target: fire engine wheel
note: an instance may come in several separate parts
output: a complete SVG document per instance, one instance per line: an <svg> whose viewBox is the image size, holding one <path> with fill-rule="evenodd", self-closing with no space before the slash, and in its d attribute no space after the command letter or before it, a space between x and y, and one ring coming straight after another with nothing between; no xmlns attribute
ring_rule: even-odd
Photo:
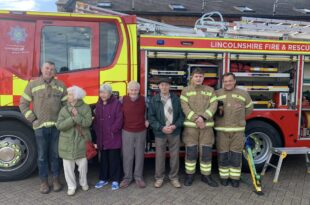
<svg viewBox="0 0 310 205"><path fill-rule="evenodd" d="M257 171L261 171L268 156L269 150L270 152L271 147L278 147L282 146L282 142L281 137L278 131L272 125L268 123L263 121L259 121L255 120L256 121L251 121L247 124L246 131L246 137L250 140L252 147L252 153ZM249 170L247 162L244 158L243 162L243 166L245 170Z"/></svg>
<svg viewBox="0 0 310 205"><path fill-rule="evenodd" d="M34 136L33 131L20 123L16 122L9 121L7 122L0 122L0 181L4 181L17 180L25 178L33 172L36 167L36 155L35 140Z"/></svg>

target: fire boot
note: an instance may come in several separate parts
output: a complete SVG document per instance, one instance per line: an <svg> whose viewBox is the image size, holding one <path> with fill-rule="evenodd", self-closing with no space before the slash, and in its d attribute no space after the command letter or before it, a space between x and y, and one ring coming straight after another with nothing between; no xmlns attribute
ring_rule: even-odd
<svg viewBox="0 0 310 205"><path fill-rule="evenodd" d="M229 180L227 179L220 179L220 181L221 185L226 186L228 186L229 182Z"/></svg>
<svg viewBox="0 0 310 205"><path fill-rule="evenodd" d="M46 179L41 179L40 190L41 193L44 194L48 194L50 190L48 183L48 180Z"/></svg>
<svg viewBox="0 0 310 205"><path fill-rule="evenodd" d="M212 179L211 175L202 175L201 180L202 181L209 185L209 186L214 187L218 187L218 185L216 181Z"/></svg>
<svg viewBox="0 0 310 205"><path fill-rule="evenodd" d="M191 186L194 180L194 174L186 174L184 184L186 186Z"/></svg>
<svg viewBox="0 0 310 205"><path fill-rule="evenodd" d="M58 192L62 190L62 184L61 184L58 176L54 176L53 179L53 190L54 192Z"/></svg>
<svg viewBox="0 0 310 205"><path fill-rule="evenodd" d="M231 183L232 187L238 188L239 186L240 181L238 180L231 179Z"/></svg>

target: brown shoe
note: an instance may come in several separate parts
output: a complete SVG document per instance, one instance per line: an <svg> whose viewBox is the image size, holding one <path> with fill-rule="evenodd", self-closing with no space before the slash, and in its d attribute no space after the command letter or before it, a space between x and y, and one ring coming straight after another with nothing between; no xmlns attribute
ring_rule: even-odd
<svg viewBox="0 0 310 205"><path fill-rule="evenodd" d="M174 179L170 181L171 185L176 188L181 188L181 185L178 179Z"/></svg>
<svg viewBox="0 0 310 205"><path fill-rule="evenodd" d="M124 179L120 184L120 188L127 188L129 186L130 182L128 180Z"/></svg>
<svg viewBox="0 0 310 205"><path fill-rule="evenodd" d="M42 179L41 181L40 188L40 192L43 194L48 194L50 190L48 183L48 180L46 179Z"/></svg>
<svg viewBox="0 0 310 205"><path fill-rule="evenodd" d="M160 188L163 184L163 179L157 179L154 184L155 189L156 188Z"/></svg>
<svg viewBox="0 0 310 205"><path fill-rule="evenodd" d="M136 180L136 185L140 188L145 188L146 186L145 182L142 180Z"/></svg>
<svg viewBox="0 0 310 205"><path fill-rule="evenodd" d="M53 190L54 192L58 192L62 190L62 183L61 185L58 175L57 177L53 177Z"/></svg>

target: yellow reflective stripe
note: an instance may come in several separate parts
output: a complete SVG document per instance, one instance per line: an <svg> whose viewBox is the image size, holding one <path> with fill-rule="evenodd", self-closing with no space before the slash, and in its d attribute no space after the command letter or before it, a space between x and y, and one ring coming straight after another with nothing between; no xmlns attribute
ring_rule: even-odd
<svg viewBox="0 0 310 205"><path fill-rule="evenodd" d="M219 168L219 171L222 173L228 173L229 172L229 168Z"/></svg>
<svg viewBox="0 0 310 205"><path fill-rule="evenodd" d="M45 85L40 85L32 88L32 93L33 93L42 89L45 89Z"/></svg>
<svg viewBox="0 0 310 205"><path fill-rule="evenodd" d="M201 91L201 94L204 95L208 96L212 96L212 93L210 92Z"/></svg>
<svg viewBox="0 0 310 205"><path fill-rule="evenodd" d="M62 87L58 86L52 86L52 88L60 91L61 92L65 91L64 90Z"/></svg>
<svg viewBox="0 0 310 205"><path fill-rule="evenodd" d="M191 119L191 118L195 113L192 111L191 110L187 117L187 119Z"/></svg>
<svg viewBox="0 0 310 205"><path fill-rule="evenodd" d="M253 103L252 102L252 101L246 105L246 109L247 108L251 107Z"/></svg>
<svg viewBox="0 0 310 205"><path fill-rule="evenodd" d="M213 117L213 115L211 111L207 109L205 112L211 117Z"/></svg>
<svg viewBox="0 0 310 205"><path fill-rule="evenodd" d="M32 113L31 109L30 111L29 109L25 114L25 118L28 118Z"/></svg>
<svg viewBox="0 0 310 205"><path fill-rule="evenodd" d="M212 103L216 101L217 99L217 97L215 96L211 98L210 103Z"/></svg>
<svg viewBox="0 0 310 205"><path fill-rule="evenodd" d="M207 168L211 168L212 165L210 164L204 164L200 163L200 167Z"/></svg>
<svg viewBox="0 0 310 205"><path fill-rule="evenodd" d="M61 100L62 101L66 101L68 97L66 94Z"/></svg>
<svg viewBox="0 0 310 205"><path fill-rule="evenodd" d="M232 94L232 97L235 98L240 99L240 100L245 102L247 100L242 96L234 94Z"/></svg>
<svg viewBox="0 0 310 205"><path fill-rule="evenodd" d="M189 162L185 162L185 165L188 166L193 167L191 166L196 166L196 162L191 163Z"/></svg>
<svg viewBox="0 0 310 205"><path fill-rule="evenodd" d="M196 128L197 127L196 124L197 123L186 121L182 124L187 127L191 127ZM214 126L214 122L208 122L204 124L208 127L213 127Z"/></svg>
<svg viewBox="0 0 310 205"><path fill-rule="evenodd" d="M32 101L31 97L25 93L23 93L22 97L26 100L30 102Z"/></svg>
<svg viewBox="0 0 310 205"><path fill-rule="evenodd" d="M241 175L241 173L231 173L228 175L236 177L240 177Z"/></svg>
<svg viewBox="0 0 310 205"><path fill-rule="evenodd" d="M186 102L188 102L188 98L182 95L181 94L180 99Z"/></svg>
<svg viewBox="0 0 310 205"><path fill-rule="evenodd" d="M241 173L241 169L231 168L228 170L231 172L237 173Z"/></svg>
<svg viewBox="0 0 310 205"><path fill-rule="evenodd" d="M194 171L196 167L196 163L193 163L185 162L185 169L190 171Z"/></svg>
<svg viewBox="0 0 310 205"><path fill-rule="evenodd" d="M51 127L57 124L55 123L57 122L45 122L43 123L39 126L38 127L34 127L34 129L38 129L44 127Z"/></svg>
<svg viewBox="0 0 310 205"><path fill-rule="evenodd" d="M226 97L226 95L220 95L222 96L217 96L217 100L225 99Z"/></svg>
<svg viewBox="0 0 310 205"><path fill-rule="evenodd" d="M218 131L228 132L232 132L243 131L245 130L245 127L236 127L232 128L220 127L215 127L214 129Z"/></svg>
<svg viewBox="0 0 310 205"><path fill-rule="evenodd" d="M192 96L197 95L197 92L195 91L191 91L193 92L187 92L186 95L188 96Z"/></svg>
<svg viewBox="0 0 310 205"><path fill-rule="evenodd" d="M219 172L220 176L227 177L225 176L229 176L229 173L224 173L220 172L220 174Z"/></svg>

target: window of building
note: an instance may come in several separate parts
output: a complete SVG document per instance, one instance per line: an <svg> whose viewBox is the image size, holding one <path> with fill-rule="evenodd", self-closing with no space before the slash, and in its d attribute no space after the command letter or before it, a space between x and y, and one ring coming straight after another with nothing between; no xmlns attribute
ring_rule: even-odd
<svg viewBox="0 0 310 205"><path fill-rule="evenodd" d="M100 45L100 54L99 52L100 58L100 67L105 67L111 64L112 64L113 61L117 52L117 50L119 42L119 36L117 28L115 24L116 23L104 22L100 24L100 41L99 39Z"/></svg>
<svg viewBox="0 0 310 205"><path fill-rule="evenodd" d="M45 26L42 31L41 52L41 64L46 61L50 61L54 62L57 70L57 72L64 72L76 70L81 69L86 69L91 68L91 49L92 41L91 43L92 36L92 32L90 28L86 27L76 27L54 26Z"/></svg>
<svg viewBox="0 0 310 205"><path fill-rule="evenodd" d="M254 12L256 11L246 6L234 6L234 8L242 12Z"/></svg>

